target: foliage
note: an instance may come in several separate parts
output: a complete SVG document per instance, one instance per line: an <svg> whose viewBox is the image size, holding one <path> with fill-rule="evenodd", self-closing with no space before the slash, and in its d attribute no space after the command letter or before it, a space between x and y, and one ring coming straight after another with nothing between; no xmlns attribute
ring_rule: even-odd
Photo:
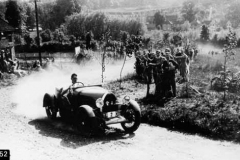
<svg viewBox="0 0 240 160"><path fill-rule="evenodd" d="M40 35L39 39L38 39L37 35L34 39L35 44L38 44L38 41L40 41L40 45L42 43L42 39Z"/></svg>
<svg viewBox="0 0 240 160"><path fill-rule="evenodd" d="M46 29L55 30L55 29L60 27L65 21L66 16L69 16L75 13L80 13L81 9L81 7L78 1L76 0L56 0L56 2L55 3L51 2L40 4L39 5L39 21L41 22L43 29Z"/></svg>
<svg viewBox="0 0 240 160"><path fill-rule="evenodd" d="M227 64L235 54L233 49L236 47L237 43L236 33L235 33L230 30L229 31L229 32L226 38L226 44L225 44L223 49L224 57L224 95L223 99L225 100L226 93L227 87L226 81L227 79Z"/></svg>
<svg viewBox="0 0 240 160"><path fill-rule="evenodd" d="M163 25L166 20L165 16L160 13L160 11L156 12L154 15L154 19L153 20L157 28L159 25L162 29L163 27Z"/></svg>
<svg viewBox="0 0 240 160"><path fill-rule="evenodd" d="M177 34L173 35L173 36L171 40L172 41L170 42L176 46L182 46L182 36L180 34Z"/></svg>
<svg viewBox="0 0 240 160"><path fill-rule="evenodd" d="M182 12L181 10L182 15L186 21L189 21L190 23L194 21L197 13L197 11L195 7L194 1L190 0L186 1L183 3Z"/></svg>
<svg viewBox="0 0 240 160"><path fill-rule="evenodd" d="M55 27L61 27L59 26L65 22L65 17L70 15L76 12L79 13L80 11L80 7L76 0L57 0L56 3L56 4L53 8L53 19L56 25Z"/></svg>
<svg viewBox="0 0 240 160"><path fill-rule="evenodd" d="M34 28L35 24L35 8L34 10L33 6L29 6L31 5L27 6L26 13L27 18L26 21L26 26L30 28Z"/></svg>
<svg viewBox="0 0 240 160"><path fill-rule="evenodd" d="M181 26L181 31L189 31L191 27L191 23L190 25L189 21L185 21Z"/></svg>
<svg viewBox="0 0 240 160"><path fill-rule="evenodd" d="M228 11L226 15L225 19L231 22L232 26L232 27L237 28L239 26L240 22L240 15L239 17L240 13L240 9L239 11L240 6L240 2L238 1L233 2L235 3L230 3L230 5L228 9Z"/></svg>
<svg viewBox="0 0 240 160"><path fill-rule="evenodd" d="M46 52L50 53L59 52L73 52L74 50L74 49L71 43L66 43L62 44L58 42L56 42L50 41L52 42L43 43L40 47L41 52ZM38 52L38 48L36 44L34 43L30 44L32 45L26 45L28 44L22 45L16 45L15 48L16 52L21 53L34 53Z"/></svg>
<svg viewBox="0 0 240 160"><path fill-rule="evenodd" d="M5 2L0 2L0 18L5 19L5 14L6 6Z"/></svg>
<svg viewBox="0 0 240 160"><path fill-rule="evenodd" d="M51 31L48 29L46 30L44 30L44 31L40 33L40 37L42 38L42 42L46 42L51 41L53 36L52 35Z"/></svg>
<svg viewBox="0 0 240 160"><path fill-rule="evenodd" d="M75 14L68 17L67 17L65 25L68 34L74 36L78 39L85 39L85 34L87 31L91 31L93 33L95 41L96 40L100 40L102 35L107 28L110 30L110 34L113 40L120 40L121 38L120 34L118 34L122 31L125 31L132 35L143 34L143 26L141 23L134 20L130 20L124 19L123 20L119 19L109 19L105 14L101 13L96 13L88 15L86 14L80 13L82 14Z"/></svg>
<svg viewBox="0 0 240 160"><path fill-rule="evenodd" d="M209 31L208 27L205 25L203 25L202 28L200 36L201 40L206 41L210 40L209 39L210 34Z"/></svg>
<svg viewBox="0 0 240 160"><path fill-rule="evenodd" d="M240 140L238 134L239 129L239 124L240 120L238 115L239 113L239 104L234 101L229 102L225 103L221 101L217 101L209 96L204 96L206 97L201 97L193 99L177 99L172 101L161 108L153 105L148 105L142 109L143 122L146 122L151 124L158 125L171 128L172 129L178 129L188 131L191 133L199 133L206 136L218 138L226 140L239 141Z"/></svg>
<svg viewBox="0 0 240 160"><path fill-rule="evenodd" d="M24 39L20 37L22 36L19 35L14 35L14 41L15 45L18 44L22 44L20 45L24 44Z"/></svg>
<svg viewBox="0 0 240 160"><path fill-rule="evenodd" d="M169 42L170 35L167 31L167 33L164 33L163 36L163 42L166 44L170 43Z"/></svg>
<svg viewBox="0 0 240 160"><path fill-rule="evenodd" d="M29 33L28 33L24 35L24 41L25 41L27 46L29 46L33 43L33 39L31 38Z"/></svg>
<svg viewBox="0 0 240 160"><path fill-rule="evenodd" d="M5 18L9 23L9 24L15 28L21 28L22 24L23 26L25 22L24 22L26 17L25 17L22 6L20 5L19 5L18 1L12 0L8 0L6 4L6 7Z"/></svg>
<svg viewBox="0 0 240 160"><path fill-rule="evenodd" d="M45 31L45 29L55 30L56 26L56 25L53 14L55 14L51 11L53 11L54 3L50 3L51 2L47 3L44 3L38 6L38 8L39 22L40 22L42 27Z"/></svg>

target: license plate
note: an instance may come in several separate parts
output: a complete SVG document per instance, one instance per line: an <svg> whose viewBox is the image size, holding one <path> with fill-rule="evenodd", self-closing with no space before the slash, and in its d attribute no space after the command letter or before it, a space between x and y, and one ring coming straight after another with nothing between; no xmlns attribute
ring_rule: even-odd
<svg viewBox="0 0 240 160"><path fill-rule="evenodd" d="M118 115L118 113L116 112L110 112L106 113L107 118L111 118L119 116Z"/></svg>

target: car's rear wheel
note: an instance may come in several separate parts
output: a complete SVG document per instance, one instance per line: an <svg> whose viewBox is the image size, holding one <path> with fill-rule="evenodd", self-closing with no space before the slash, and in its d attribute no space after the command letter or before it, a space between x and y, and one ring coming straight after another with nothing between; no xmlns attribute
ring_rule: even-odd
<svg viewBox="0 0 240 160"><path fill-rule="evenodd" d="M130 122L127 122L121 123L121 125L126 132L131 133L132 133L137 130L140 125L141 121L141 115L139 111L130 106L131 107L129 107L124 111L124 115L123 116Z"/></svg>
<svg viewBox="0 0 240 160"><path fill-rule="evenodd" d="M47 106L46 108L45 106L46 113L48 117L48 118L53 119L55 119L57 117L57 113L56 109L55 109L51 106Z"/></svg>

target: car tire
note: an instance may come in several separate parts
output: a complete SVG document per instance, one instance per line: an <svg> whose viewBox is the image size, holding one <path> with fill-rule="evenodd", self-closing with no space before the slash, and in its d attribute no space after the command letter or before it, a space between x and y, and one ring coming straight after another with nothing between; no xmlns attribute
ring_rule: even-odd
<svg viewBox="0 0 240 160"><path fill-rule="evenodd" d="M124 115L123 116L127 119L131 121L129 122L125 122L121 123L122 128L127 132L130 133L132 133L138 129L140 125L141 121L141 113L139 111L132 107L128 107L124 112Z"/></svg>
<svg viewBox="0 0 240 160"><path fill-rule="evenodd" d="M54 108L54 97L46 93L44 96L43 101L43 106L45 107L46 113L48 117L48 118L53 119L55 119L57 116L57 110L58 109Z"/></svg>
<svg viewBox="0 0 240 160"><path fill-rule="evenodd" d="M46 108L45 106L46 113L48 117L48 118L52 119L56 119L57 115L57 111L53 108L51 106L47 106Z"/></svg>

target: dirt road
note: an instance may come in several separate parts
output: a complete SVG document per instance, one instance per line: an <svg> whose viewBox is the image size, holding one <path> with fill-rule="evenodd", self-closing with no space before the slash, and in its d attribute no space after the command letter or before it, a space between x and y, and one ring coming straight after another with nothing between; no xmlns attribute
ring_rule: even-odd
<svg viewBox="0 0 240 160"><path fill-rule="evenodd" d="M65 160L65 159L74 160L88 159L89 160L95 159L102 160L106 159L133 160L133 159L140 160L140 159L147 160L151 159L155 160L162 159L172 160L181 159L186 160L190 159L195 160L238 160L240 156L240 145L227 142L216 141L193 135L187 135L182 133L169 131L164 128L150 126L146 124L142 124L135 134L126 134L120 129L120 125L112 126L118 128L108 135L90 138L80 135L68 124L58 121L51 121L46 119L45 117L41 118L33 119L20 115L15 114L14 110L17 106L11 102L11 96L15 86L4 88L0 89L0 102L1 106L0 115L0 149L10 149L11 153L11 160Z"/></svg>

